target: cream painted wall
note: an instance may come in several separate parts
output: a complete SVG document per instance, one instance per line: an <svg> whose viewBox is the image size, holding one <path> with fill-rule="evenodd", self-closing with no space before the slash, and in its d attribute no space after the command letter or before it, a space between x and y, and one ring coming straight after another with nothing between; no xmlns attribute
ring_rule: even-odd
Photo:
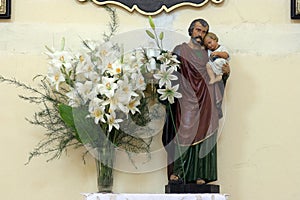
<svg viewBox="0 0 300 200"><path fill-rule="evenodd" d="M208 4L202 8L183 7L169 14L164 14L154 17L157 24L186 35L188 25L194 18L203 17L211 24L211 30L218 34L222 43L226 44L232 52L231 68L232 72L226 91L226 118L222 134L219 141L219 182L223 193L229 193L232 200L270 199L277 200L285 199L290 200L300 198L298 187L300 183L300 158L296 154L300 149L300 140L298 127L300 111L300 90L298 82L300 71L299 65L300 47L300 22L290 20L289 12L290 2L285 0L225 0L222 5ZM43 157L35 159L28 165L23 165L27 161L28 153L40 139L44 130L28 124L24 118L30 117L37 108L24 102L16 97L24 91L1 83L0 116L0 129L1 137L0 154L1 164L0 177L1 199L26 199L30 200L47 199L51 200L68 199L78 200L83 198L80 193L96 191L94 160L88 156L86 166L81 159L81 154L84 150L70 151L60 159L47 163ZM99 39L106 27L109 18L105 10L91 3L79 3L75 0L27 0L25 1L13 1L11 20L0 20L0 74L9 77L15 77L19 80L35 85L31 79L36 73L46 73L46 58L43 54L45 45L58 45L61 37L65 37L69 47L78 48L81 38ZM115 192L162 193L166 183L165 168L146 174L137 174L115 173ZM147 18L137 13L129 13L118 7L120 22L119 33L148 27Z"/></svg>

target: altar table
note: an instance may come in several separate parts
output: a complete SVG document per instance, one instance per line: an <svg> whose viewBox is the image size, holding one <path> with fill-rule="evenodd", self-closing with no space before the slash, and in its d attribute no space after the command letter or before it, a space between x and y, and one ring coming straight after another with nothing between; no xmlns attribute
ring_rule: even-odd
<svg viewBox="0 0 300 200"><path fill-rule="evenodd" d="M193 194L128 194L124 193L122 194L102 193L84 193L83 195L85 196L85 200L226 200L228 199L228 195L224 194L205 193Z"/></svg>

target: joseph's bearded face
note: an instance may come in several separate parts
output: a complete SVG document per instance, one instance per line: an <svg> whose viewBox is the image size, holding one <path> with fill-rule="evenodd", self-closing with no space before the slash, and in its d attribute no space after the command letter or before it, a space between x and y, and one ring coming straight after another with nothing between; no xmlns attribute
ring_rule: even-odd
<svg viewBox="0 0 300 200"><path fill-rule="evenodd" d="M203 45L203 40L208 31L208 26L206 27L202 26L200 22L196 22L193 30L191 36L192 41L196 44L201 45Z"/></svg>

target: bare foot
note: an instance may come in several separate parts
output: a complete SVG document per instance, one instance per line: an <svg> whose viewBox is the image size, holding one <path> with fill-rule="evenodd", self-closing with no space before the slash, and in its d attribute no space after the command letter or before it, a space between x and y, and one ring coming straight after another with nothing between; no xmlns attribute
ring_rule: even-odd
<svg viewBox="0 0 300 200"><path fill-rule="evenodd" d="M222 76L219 75L214 78L216 79L212 79L209 81L209 85L211 85L222 80Z"/></svg>
<svg viewBox="0 0 300 200"><path fill-rule="evenodd" d="M170 177L169 184L175 184L175 185L179 184L183 184L183 182L182 178L181 178L178 176L174 174L173 173Z"/></svg>
<svg viewBox="0 0 300 200"><path fill-rule="evenodd" d="M196 182L196 184L201 185L205 184L206 183L205 180L201 179L197 179Z"/></svg>
<svg viewBox="0 0 300 200"><path fill-rule="evenodd" d="M222 76L221 75L218 75L217 77L216 75L215 82L221 81L222 80Z"/></svg>
<svg viewBox="0 0 300 200"><path fill-rule="evenodd" d="M180 178L176 175L172 174L170 177L170 180L175 181L176 181Z"/></svg>

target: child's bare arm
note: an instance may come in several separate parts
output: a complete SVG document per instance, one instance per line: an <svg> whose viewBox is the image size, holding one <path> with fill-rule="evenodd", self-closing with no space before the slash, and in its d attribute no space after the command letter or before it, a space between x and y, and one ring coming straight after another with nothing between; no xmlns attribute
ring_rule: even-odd
<svg viewBox="0 0 300 200"><path fill-rule="evenodd" d="M214 56L226 59L230 56L229 55L227 52L219 52L215 51L217 52L213 52L212 51L211 56L216 57Z"/></svg>

